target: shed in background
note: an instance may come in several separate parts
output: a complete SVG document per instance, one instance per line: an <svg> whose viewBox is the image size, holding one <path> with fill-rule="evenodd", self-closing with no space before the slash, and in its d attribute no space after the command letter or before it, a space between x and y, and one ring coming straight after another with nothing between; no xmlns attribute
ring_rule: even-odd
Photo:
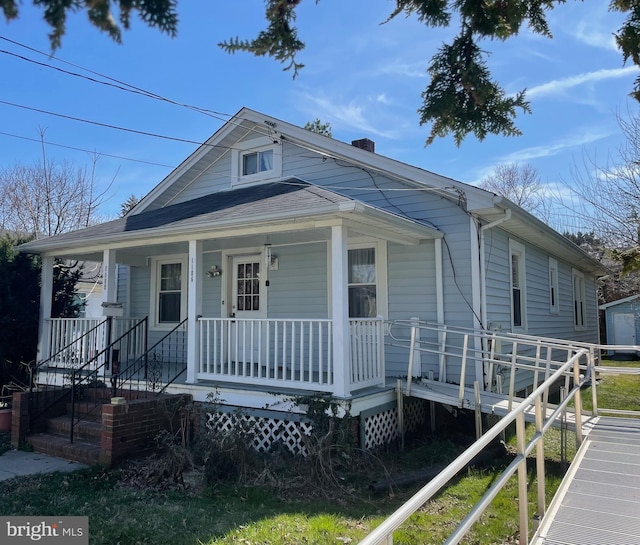
<svg viewBox="0 0 640 545"><path fill-rule="evenodd" d="M605 312L606 334L606 344L612 345L637 346L640 338L640 294L638 294L601 305L599 309ZM608 353L622 357L636 357L640 355L640 348L636 350L630 348L611 351Z"/></svg>

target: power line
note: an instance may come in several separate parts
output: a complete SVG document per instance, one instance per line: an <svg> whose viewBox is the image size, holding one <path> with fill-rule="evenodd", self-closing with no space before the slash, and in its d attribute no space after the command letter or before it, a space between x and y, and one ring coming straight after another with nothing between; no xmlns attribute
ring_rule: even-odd
<svg viewBox="0 0 640 545"><path fill-rule="evenodd" d="M43 140L22 136L0 131L0 135L2 135L19 139L35 142L39 144L43 143L47 145L84 152L101 156L108 157L141 163L149 165L170 168L175 168L174 166L138 159L122 156L84 149L76 147Z"/></svg>
<svg viewBox="0 0 640 545"><path fill-rule="evenodd" d="M109 86L127 92L129 92L192 110L214 118L225 123L237 124L232 121L232 114L225 113L176 101L155 93L98 72L67 61L6 37L0 35L1 40L26 49L75 68L115 83L109 83L91 78L78 73L72 72L44 63L4 50L0 50L0 52L43 67L59 71L66 74L85 79L93 83ZM256 127L253 127L248 130L258 133L262 136L269 135L270 131L265 132Z"/></svg>
<svg viewBox="0 0 640 545"><path fill-rule="evenodd" d="M127 83L117 79L48 54L39 50L0 35L0 40L8 42L12 44L26 49L62 63L73 67L107 80L114 83L102 81L60 68L47 63L43 63L15 53L4 50L0 50L0 52L40 66L59 71L66 74L85 79L94 83L100 84L113 87L123 91L130 92L193 110L215 118L224 122L233 115L179 102L165 97L161 95Z"/></svg>
<svg viewBox="0 0 640 545"><path fill-rule="evenodd" d="M198 145L207 145L211 147L225 147L211 144L208 144L193 140L165 135L123 127L106 123L95 121L50 111L6 101L0 100L0 104L2 104L26 110L53 116L103 127L141 135L174 141ZM229 149L227 146L225 149Z"/></svg>

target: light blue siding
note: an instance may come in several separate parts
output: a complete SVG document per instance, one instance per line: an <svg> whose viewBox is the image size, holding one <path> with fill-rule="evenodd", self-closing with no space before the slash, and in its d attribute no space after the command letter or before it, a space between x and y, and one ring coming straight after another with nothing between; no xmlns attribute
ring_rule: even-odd
<svg viewBox="0 0 640 545"><path fill-rule="evenodd" d="M205 274L202 283L202 316L209 318L220 318L222 305L222 292L223 276L210 277ZM203 269L205 272L211 269L215 265L224 271L225 265L222 261L222 252L206 252L203 257Z"/></svg>
<svg viewBox="0 0 640 545"><path fill-rule="evenodd" d="M515 241L525 245L525 271L526 297L524 309L526 316L526 328L518 328L513 331L535 336L558 338L589 342L598 342L598 330L595 277L585 274L585 300L587 308L587 323L585 328L576 328L574 318L573 279L573 268L557 256L552 256L544 250L518 239L511 237ZM492 329L512 331L509 238L509 234L497 228L488 231L485 235L487 326ZM556 259L558 266L558 292L559 312L552 314L550 306L549 257ZM522 389L528 386L529 377L522 373L517 380L516 389Z"/></svg>
<svg viewBox="0 0 640 545"><path fill-rule="evenodd" d="M388 303L390 320L407 320L415 317L422 321L437 322L436 288L435 244L433 240L423 242L416 246L408 246L388 243ZM385 350L386 376L406 376L408 363L408 350L390 346L388 342ZM405 328L394 328L393 334L407 336L410 332ZM437 368L437 362L431 362L435 371Z"/></svg>
<svg viewBox="0 0 640 545"><path fill-rule="evenodd" d="M327 244L323 242L315 243L272 247L273 256L277 256L279 265L278 270L272 270L268 271L269 286L267 290L268 301L267 306L269 317L274 319L283 318L323 319L328 317L328 271Z"/></svg>
<svg viewBox="0 0 640 545"><path fill-rule="evenodd" d="M167 201L168 205L184 202L208 195L215 192L231 190L231 152L229 151L212 164L204 166L202 172L196 176L192 182L180 192L170 196L166 191L163 196Z"/></svg>

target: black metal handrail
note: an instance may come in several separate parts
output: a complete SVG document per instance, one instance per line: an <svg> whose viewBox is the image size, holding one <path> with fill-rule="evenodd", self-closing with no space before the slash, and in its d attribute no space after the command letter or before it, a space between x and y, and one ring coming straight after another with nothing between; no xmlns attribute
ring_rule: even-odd
<svg viewBox="0 0 640 545"><path fill-rule="evenodd" d="M146 391L151 391L158 395L164 392L169 385L173 383L186 372L185 347L184 336L181 342L175 338L175 334L180 331L184 331L184 327L187 322L187 318L185 318L155 343L142 355L136 359L122 371L112 374L112 396L116 396L118 392L124 390L126 384L132 385L137 380L139 391L141 386ZM162 378L166 367L166 379ZM172 363L175 371L172 376Z"/></svg>
<svg viewBox="0 0 640 545"><path fill-rule="evenodd" d="M106 371L113 368L115 351L118 350L118 358L122 343L130 337L140 328L144 336L144 348L143 353L147 353L147 326L148 318L145 317L132 326L113 341L108 343L106 347L97 353L80 367L71 369L71 412L70 435L70 442L73 442L75 425L82 419L80 417L76 418L76 414L78 398L83 387L88 388L92 382L99 384L100 378L107 379ZM104 402L104 398L96 397L93 401L93 410ZM111 318L107 316L107 326L109 334L111 329ZM86 369L93 364L98 364L92 369ZM102 363L97 363L102 359Z"/></svg>

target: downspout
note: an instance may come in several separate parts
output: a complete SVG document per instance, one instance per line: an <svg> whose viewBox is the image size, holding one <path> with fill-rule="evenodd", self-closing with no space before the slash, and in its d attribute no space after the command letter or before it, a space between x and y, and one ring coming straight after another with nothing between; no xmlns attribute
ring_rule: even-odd
<svg viewBox="0 0 640 545"><path fill-rule="evenodd" d="M485 231L493 228L511 219L512 212L511 209L506 209L503 217L480 227L480 268L481 302L481 319L483 328L487 329L487 313L486 290L486 273L485 250Z"/></svg>
<svg viewBox="0 0 640 545"><path fill-rule="evenodd" d="M482 326L485 330L488 329L487 316L486 272L485 249L485 232L511 219L512 212L511 209L506 209L503 217L480 227L479 231L480 237L480 279L481 301L481 314ZM476 369L476 373L480 373L481 381L479 381L483 386L484 391L487 387L484 369Z"/></svg>

